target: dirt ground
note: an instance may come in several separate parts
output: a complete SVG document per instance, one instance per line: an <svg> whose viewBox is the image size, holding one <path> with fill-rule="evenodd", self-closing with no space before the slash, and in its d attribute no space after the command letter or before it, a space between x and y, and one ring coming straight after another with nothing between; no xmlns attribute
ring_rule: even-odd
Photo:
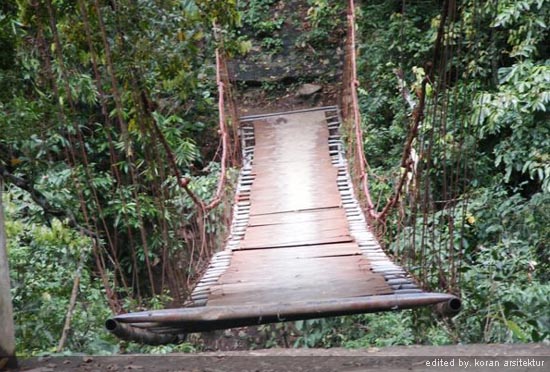
<svg viewBox="0 0 550 372"><path fill-rule="evenodd" d="M469 371L529 371L546 372L550 371L550 344L500 344L490 345L415 346L349 350L336 348L332 349L267 349L251 351L217 352L208 353L153 355L84 356L60 357L43 357L20 360L20 371L32 372L83 371L168 371L209 372L227 371L252 372L297 371L315 371L319 372L338 371L354 372L365 371L455 371L467 369Z"/></svg>

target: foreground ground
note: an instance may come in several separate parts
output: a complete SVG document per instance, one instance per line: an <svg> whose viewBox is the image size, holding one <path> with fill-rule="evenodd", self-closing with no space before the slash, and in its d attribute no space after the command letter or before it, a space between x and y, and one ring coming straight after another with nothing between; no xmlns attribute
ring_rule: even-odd
<svg viewBox="0 0 550 372"><path fill-rule="evenodd" d="M201 372L234 371L266 372L285 371L351 371L356 372L369 370L388 371L439 371L443 370L494 371L550 371L550 345L536 344L508 344L504 345L456 345L439 347L427 346L419 346L363 349L359 350L333 349L269 349L252 351L220 352L189 354L172 354L160 356L144 355L121 355L108 357L90 356L56 357L44 357L20 360L21 371L33 372L82 371L124 371L128 370L151 371L178 371Z"/></svg>

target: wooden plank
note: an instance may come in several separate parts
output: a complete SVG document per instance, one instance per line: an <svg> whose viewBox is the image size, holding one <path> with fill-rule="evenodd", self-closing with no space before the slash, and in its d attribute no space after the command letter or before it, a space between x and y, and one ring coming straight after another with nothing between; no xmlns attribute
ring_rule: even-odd
<svg viewBox="0 0 550 372"><path fill-rule="evenodd" d="M318 293L326 293L330 284L341 284L343 288L339 288L337 292L333 292L332 298L345 297L350 297L360 295L388 294L393 292L392 288L375 274L362 273L361 277L353 276L345 276L341 277L329 275L321 281L312 281L310 277L297 277L290 280L283 278L279 280L258 277L243 278L238 280L234 277L229 277L222 282L214 284L210 287L210 293L215 294L217 290L222 291L226 294L231 293L237 296L239 291L269 290L276 294L280 288L288 288L305 287L310 288L310 298L316 298ZM347 284L347 289L343 284ZM309 274L314 276L314 273ZM349 284L354 283L354 285Z"/></svg>
<svg viewBox="0 0 550 372"><path fill-rule="evenodd" d="M242 261L253 262L260 264L263 262L274 262L278 260L283 260L303 258L326 257L341 255L352 255L350 254L361 253L355 242L346 242L348 243L343 243L316 245L307 246L289 247L274 249L265 249L253 251L251 250L233 251L231 263Z"/></svg>
<svg viewBox="0 0 550 372"><path fill-rule="evenodd" d="M249 227L240 246L241 249L289 246L320 244L351 241L352 240L344 220L327 222L319 221L295 224L283 224Z"/></svg>
<svg viewBox="0 0 550 372"><path fill-rule="evenodd" d="M315 269L330 270L324 274L340 276L358 271L371 269L364 257L356 252L345 252L349 254L340 253L335 253L331 255L323 254L316 256L299 257L281 254L281 258L259 257L253 261L236 258L232 261L232 264L224 274L232 272L241 272L241 273L264 270L266 268L273 267L274 269L269 272L263 272L261 277L269 277L272 271L277 276L292 275L292 273L299 273L303 271ZM347 271L335 271L334 269L340 267L347 267L347 265L354 270ZM284 273L279 271L280 268L284 268ZM283 251L286 249L277 249L277 251Z"/></svg>
<svg viewBox="0 0 550 372"><path fill-rule="evenodd" d="M320 284L316 278L322 278L322 283L331 279L349 280L351 284L354 280L361 280L366 277L371 276L372 272L367 267L354 264L358 256L340 256L342 257L327 259L320 258L314 259L300 259L293 263L294 267L289 269L288 265L281 264L271 266L267 265L263 265L251 267L247 265L232 267L223 273L219 279L217 284L250 283L261 283L266 286L277 285L281 282L290 282L315 283ZM338 263L347 269L346 271L339 271L335 264ZM324 262L317 262L320 260Z"/></svg>
<svg viewBox="0 0 550 372"><path fill-rule="evenodd" d="M332 158L325 153L321 152L308 152L301 150L297 150L293 151L293 155L297 157L284 157L274 158L274 156L278 155L275 146L272 146L272 150L265 147L255 150L254 155L254 164L255 168L252 174L263 174L269 171L260 167L268 164L273 167L282 168L296 167L307 162L315 162L317 165L338 170L339 169L332 164Z"/></svg>
<svg viewBox="0 0 550 372"><path fill-rule="evenodd" d="M294 214L295 218L285 221L283 220L279 223L268 223L274 214L267 215L267 218L264 219L267 223L260 225L248 226L247 231L247 236L254 236L258 234L272 234L287 233L285 234L308 233L311 231L340 230L346 234L349 232L347 220L340 218L334 218L334 215L329 218L319 218L319 215L315 220L315 210L304 210L306 211L290 212L283 213L288 216ZM256 221L258 216L253 216ZM266 215L261 216L266 218Z"/></svg>
<svg viewBox="0 0 550 372"><path fill-rule="evenodd" d="M294 211L271 214L263 215L255 215L250 217L248 225L252 227L257 226L277 224L294 224L303 222L322 221L345 221L345 214L344 210L338 207L333 208L326 208L298 211Z"/></svg>
<svg viewBox="0 0 550 372"><path fill-rule="evenodd" d="M306 211L319 208L335 208L340 206L340 201L338 197L333 197L320 201L312 201L305 199L300 200L297 196L296 199L291 201L282 201L275 203L266 202L264 203L258 202L251 206L250 213L251 216L290 212L295 211Z"/></svg>
<svg viewBox="0 0 550 372"><path fill-rule="evenodd" d="M266 282L259 285L218 285L211 288L211 293L208 303L209 306L222 306L243 304L282 303L296 301L302 301L369 296L379 294L393 294L393 290L383 283L379 286L375 281L376 279L364 279L361 282L355 281L352 286L348 279L342 280L328 278L322 282L321 286L319 282L312 283L311 281L306 283L294 282L273 283L271 286L266 286Z"/></svg>
<svg viewBox="0 0 550 372"><path fill-rule="evenodd" d="M287 239L280 239L274 242L270 242L268 236L262 240L249 241L243 240L238 248L239 250L252 249L267 249L313 245L322 244L343 243L352 241L352 237L348 235L344 235L326 236L329 234L325 234L318 237L309 235L307 236L287 237Z"/></svg>

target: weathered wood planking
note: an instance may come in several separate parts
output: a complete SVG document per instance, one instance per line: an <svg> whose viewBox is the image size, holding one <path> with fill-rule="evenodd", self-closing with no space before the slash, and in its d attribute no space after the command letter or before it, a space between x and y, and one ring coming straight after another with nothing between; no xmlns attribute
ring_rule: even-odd
<svg viewBox="0 0 550 372"><path fill-rule="evenodd" d="M251 216L249 220L249 227L279 224L295 224L303 222L318 221L327 221L332 222L341 221L345 221L346 217L343 209L339 207L332 208L318 209L287 212Z"/></svg>
<svg viewBox="0 0 550 372"><path fill-rule="evenodd" d="M328 130L323 112L314 112L289 115L282 117L272 117L254 122L256 143L254 154L253 172L255 176L251 189L251 208L250 213L251 217L261 214L340 207L341 203L336 182L337 169L331 164L331 160L328 150Z"/></svg>
<svg viewBox="0 0 550 372"><path fill-rule="evenodd" d="M328 147L328 129L323 111L277 116L256 120L254 126L256 143L251 174L253 181L250 188L250 216L244 237L239 246L233 250L230 266L211 287L207 305L212 306L328 299L387 294L393 293L382 276L372 272L371 268L355 241L350 235L348 224L337 183L338 169L332 164Z"/></svg>

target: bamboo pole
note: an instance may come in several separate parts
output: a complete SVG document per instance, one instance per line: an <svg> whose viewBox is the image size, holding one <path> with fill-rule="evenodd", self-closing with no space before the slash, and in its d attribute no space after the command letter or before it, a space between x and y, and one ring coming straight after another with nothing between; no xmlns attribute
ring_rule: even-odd
<svg viewBox="0 0 550 372"><path fill-rule="evenodd" d="M2 176L0 176L0 371L4 368L17 368L17 361L15 353L15 331L13 316L13 308L11 298L9 270L7 252L7 245L2 198L3 189L4 185Z"/></svg>
<svg viewBox="0 0 550 372"><path fill-rule="evenodd" d="M448 294L430 293L411 293L407 294L379 295L349 298L341 298L324 300L291 302L287 303L266 303L250 305L205 306L137 312L118 315L106 321L106 328L115 335L124 339L156 345L163 343L172 343L182 338L185 333L201 332L222 329L286 321L376 312L403 309L415 308L425 306L442 304L437 310L442 314L455 314L460 310L461 302L457 297Z"/></svg>

